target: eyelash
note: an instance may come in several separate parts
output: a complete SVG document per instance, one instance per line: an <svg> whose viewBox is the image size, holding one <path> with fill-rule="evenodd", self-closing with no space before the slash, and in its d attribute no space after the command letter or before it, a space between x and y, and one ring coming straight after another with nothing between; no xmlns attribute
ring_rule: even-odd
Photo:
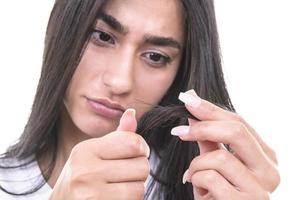
<svg viewBox="0 0 300 200"><path fill-rule="evenodd" d="M99 35L100 34L104 34L104 36L106 36L110 37L110 38L112 41L113 42L109 42L112 44L116 44L115 43L113 40L113 37L109 34L105 32L98 30L95 29L92 34L92 39L96 41L96 42L101 44L106 43L108 42L103 42L103 41L102 39L100 43L99 36L97 40L97 36L95 36L95 34Z"/></svg>
<svg viewBox="0 0 300 200"><path fill-rule="evenodd" d="M154 52L149 52L142 54L144 57L150 60L151 60L152 66L154 65L155 66L163 66L169 64L171 62L171 58L167 56L164 56L158 53ZM153 61L150 57L152 56L159 56L159 60L161 61Z"/></svg>
<svg viewBox="0 0 300 200"><path fill-rule="evenodd" d="M171 58L169 56L165 56L159 53L155 52L147 52L142 54L142 56L151 62L150 64L154 67L160 67L168 64L171 62ZM94 29L91 37L93 42L94 42L98 45L103 46L106 44L112 45L116 43L115 42L112 36L109 34L100 30L96 29ZM103 34L104 37L106 37L107 41L105 41L100 39L100 34ZM152 61L153 57L152 56L155 56L155 58L159 57L159 60L157 61ZM152 57L152 59L151 58L149 57Z"/></svg>

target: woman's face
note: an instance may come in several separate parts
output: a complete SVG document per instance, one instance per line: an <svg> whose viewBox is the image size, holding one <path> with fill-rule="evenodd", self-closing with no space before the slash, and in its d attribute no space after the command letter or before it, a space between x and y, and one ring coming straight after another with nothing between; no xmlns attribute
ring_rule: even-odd
<svg viewBox="0 0 300 200"><path fill-rule="evenodd" d="M98 137L103 135L116 129L122 112L120 107L111 109L112 105L107 105L107 102L118 104L124 109L131 108L135 108L137 119L138 119L160 101L171 85L176 75L181 58L184 36L183 28L182 9L180 1L176 0L153 0L149 1L143 0L111 0L105 6L102 13L97 20L91 37L85 50L82 58L73 76L66 93L64 103L72 125L90 137Z"/></svg>

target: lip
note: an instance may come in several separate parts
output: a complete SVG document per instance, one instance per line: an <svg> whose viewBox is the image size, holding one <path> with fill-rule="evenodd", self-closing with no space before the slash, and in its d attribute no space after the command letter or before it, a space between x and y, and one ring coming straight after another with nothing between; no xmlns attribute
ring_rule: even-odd
<svg viewBox="0 0 300 200"><path fill-rule="evenodd" d="M100 115L108 118L115 119L120 118L125 111L125 108L119 104L115 102L113 102L107 99L101 98L88 98L86 97L88 105L92 110L94 112Z"/></svg>

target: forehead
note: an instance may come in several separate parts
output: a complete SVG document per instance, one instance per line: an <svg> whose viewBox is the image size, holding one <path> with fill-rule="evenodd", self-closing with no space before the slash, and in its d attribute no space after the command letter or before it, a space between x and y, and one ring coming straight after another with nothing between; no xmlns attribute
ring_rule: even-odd
<svg viewBox="0 0 300 200"><path fill-rule="evenodd" d="M158 35L166 37L173 37L182 43L184 32L183 17L183 9L180 0L111 0L106 3L103 9L104 12L112 16L118 20L121 24L128 28L128 32L136 35L137 36L140 34L149 34Z"/></svg>

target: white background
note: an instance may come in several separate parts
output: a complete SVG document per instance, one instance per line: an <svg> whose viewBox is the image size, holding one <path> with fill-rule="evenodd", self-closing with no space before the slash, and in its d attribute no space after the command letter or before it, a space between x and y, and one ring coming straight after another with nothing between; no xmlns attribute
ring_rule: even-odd
<svg viewBox="0 0 300 200"><path fill-rule="evenodd" d="M299 198L297 182L300 178L299 149L299 138L300 130L299 125L300 101L299 90L300 82L298 76L300 65L299 56L300 38L300 7L297 0L247 0L215 0L223 58L225 76L227 81L230 94L237 111L246 119L277 152L282 179L280 186L272 195L272 199L278 200ZM19 136L23 129L29 114L39 76L42 59L44 36L49 15L54 1L20 0L16 1L4 1L0 3L0 123L1 127L0 136L0 148L1 152Z"/></svg>

